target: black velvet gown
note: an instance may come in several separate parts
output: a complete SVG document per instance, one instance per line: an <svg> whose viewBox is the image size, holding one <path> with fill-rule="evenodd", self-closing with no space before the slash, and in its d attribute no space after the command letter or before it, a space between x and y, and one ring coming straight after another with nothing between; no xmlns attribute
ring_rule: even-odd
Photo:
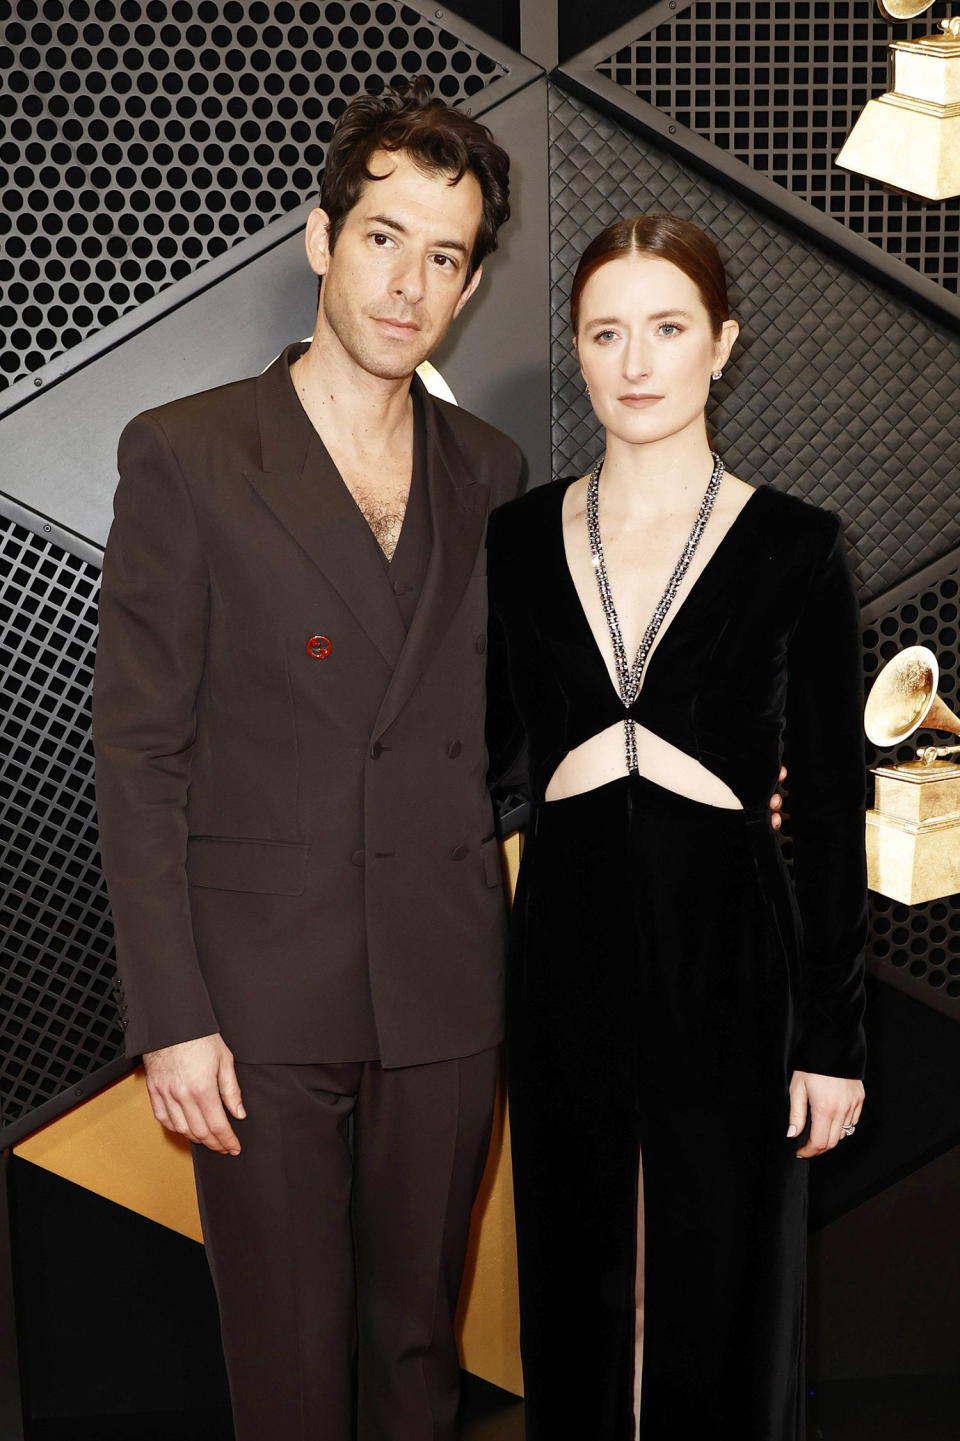
<svg viewBox="0 0 960 1441"><path fill-rule="evenodd" d="M850 1077L863 1074L862 963L866 910L863 823L862 668L857 607L837 518L767 486L755 491L670 617L628 715L712 771L733 790L743 809L714 808L632 774L567 799L545 802L546 784L567 752L625 716L566 565L561 514L568 479L545 486L494 512L489 529L491 775L509 788L523 771L532 808L513 913L507 1035L528 1441L801 1440L807 1164L786 1135L791 1070ZM767 809L783 755L788 765L792 876L784 863Z"/></svg>

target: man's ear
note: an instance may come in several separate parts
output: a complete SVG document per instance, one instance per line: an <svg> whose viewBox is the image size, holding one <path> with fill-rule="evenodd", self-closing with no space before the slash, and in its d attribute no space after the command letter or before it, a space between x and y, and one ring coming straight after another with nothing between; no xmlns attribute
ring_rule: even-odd
<svg viewBox="0 0 960 1441"><path fill-rule="evenodd" d="M329 239L330 229L330 218L326 211L318 207L310 212L307 221L305 235L305 247L308 261L315 274L322 277L329 267L330 251Z"/></svg>
<svg viewBox="0 0 960 1441"><path fill-rule="evenodd" d="M454 313L454 318L459 315L461 311L475 291L481 279L483 266L481 264L477 268L466 287L464 289L457 303Z"/></svg>

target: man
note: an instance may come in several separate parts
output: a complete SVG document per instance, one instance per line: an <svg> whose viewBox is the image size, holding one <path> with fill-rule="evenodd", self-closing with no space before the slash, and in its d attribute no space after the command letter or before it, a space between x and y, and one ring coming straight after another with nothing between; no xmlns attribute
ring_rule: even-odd
<svg viewBox="0 0 960 1441"><path fill-rule="evenodd" d="M429 396L413 374L473 294L508 208L508 160L483 126L431 99L425 81L405 92L358 98L344 113L330 142L320 207L308 218L306 253L322 284L311 346L290 348L262 375L166 405L134 419L121 438L115 520L105 555L94 721L103 860L113 906L131 1053L143 1053L156 1118L194 1143L198 1195L219 1302L238 1441L427 1440L451 1435L459 1387L452 1325L473 1201L487 1146L501 1030L502 890L484 773L485 527L489 510L519 490L522 459L514 443L479 420Z"/></svg>

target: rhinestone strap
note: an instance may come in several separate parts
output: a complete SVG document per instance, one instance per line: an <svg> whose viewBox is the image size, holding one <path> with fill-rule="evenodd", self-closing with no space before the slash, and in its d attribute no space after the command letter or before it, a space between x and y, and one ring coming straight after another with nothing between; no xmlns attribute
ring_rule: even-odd
<svg viewBox="0 0 960 1441"><path fill-rule="evenodd" d="M599 520L599 480L604 458L598 460L588 479L586 511L589 542L602 605L606 618L614 655L618 691L625 707L632 705L639 693L648 656L691 562L713 508L724 472L724 462L713 452L713 470L692 529L673 572L646 628L632 666L629 665L604 559ZM627 770L631 773L638 773L635 721L628 716L624 720Z"/></svg>

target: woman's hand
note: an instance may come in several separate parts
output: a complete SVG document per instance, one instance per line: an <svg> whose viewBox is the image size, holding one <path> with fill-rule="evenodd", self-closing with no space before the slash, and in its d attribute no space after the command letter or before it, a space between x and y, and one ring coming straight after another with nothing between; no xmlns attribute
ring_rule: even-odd
<svg viewBox="0 0 960 1441"><path fill-rule="evenodd" d="M780 813L782 805L782 797L778 791L770 798L769 805L771 812L771 825L774 830L778 830L781 828L782 818ZM787 774L787 769L781 765L777 782L778 786L782 785L786 778Z"/></svg>
<svg viewBox="0 0 960 1441"><path fill-rule="evenodd" d="M854 1128L858 1123L865 1095L863 1084L858 1080L794 1071L790 1085L790 1111L787 1137L795 1137L801 1133L806 1123L809 1108L811 1126L807 1143L796 1153L799 1158L809 1158L834 1148L843 1135L845 1128Z"/></svg>

